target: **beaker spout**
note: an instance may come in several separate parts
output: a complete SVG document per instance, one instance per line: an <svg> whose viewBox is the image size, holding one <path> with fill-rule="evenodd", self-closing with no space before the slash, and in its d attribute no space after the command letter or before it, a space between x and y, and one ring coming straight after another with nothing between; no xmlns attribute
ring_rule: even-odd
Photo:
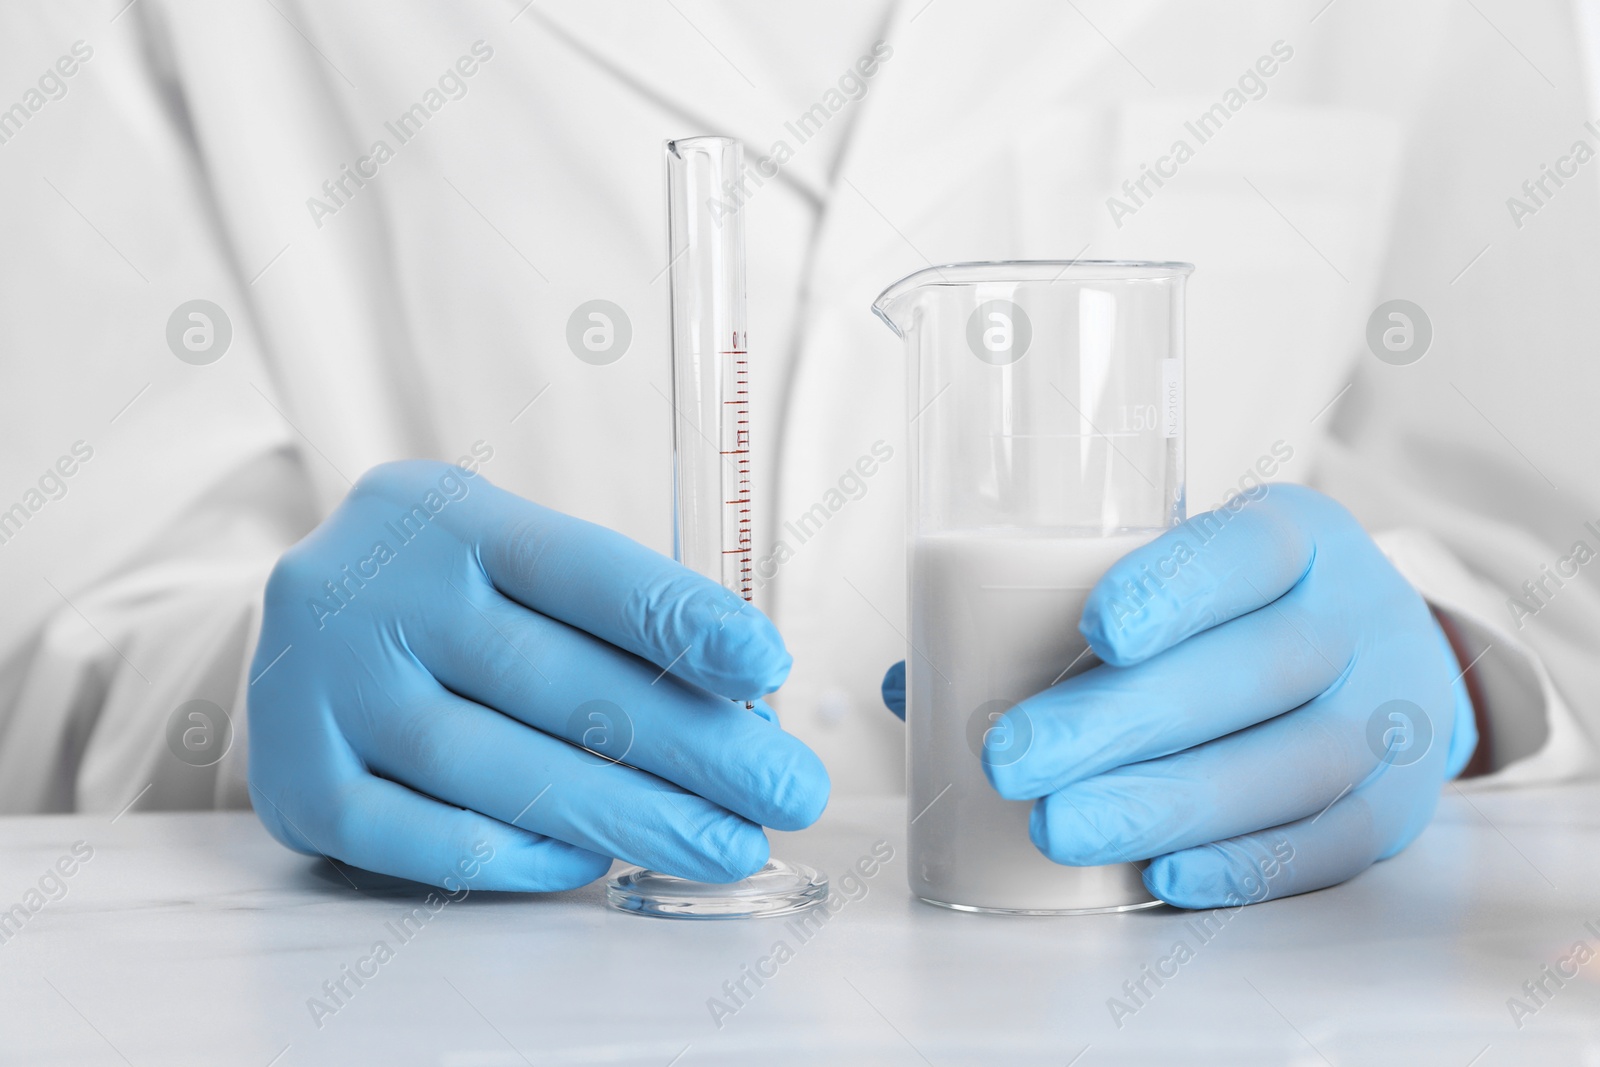
<svg viewBox="0 0 1600 1067"><path fill-rule="evenodd" d="M879 318L899 337L904 338L910 327L920 295L930 285L937 281L936 268L919 271L896 282L879 294L872 306L873 313Z"/></svg>

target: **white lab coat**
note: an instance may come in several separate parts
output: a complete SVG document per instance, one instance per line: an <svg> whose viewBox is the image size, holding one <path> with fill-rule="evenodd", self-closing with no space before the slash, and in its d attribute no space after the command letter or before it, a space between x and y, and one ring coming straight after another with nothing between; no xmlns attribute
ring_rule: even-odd
<svg viewBox="0 0 1600 1067"><path fill-rule="evenodd" d="M277 554L335 507L353 478L382 460L494 450L482 473L501 486L670 550L670 443L661 141L707 131L741 136L756 156L782 139L794 155L747 200L760 555L879 443L894 454L759 591L797 659L776 704L787 727L820 751L841 791L902 789L902 727L879 706L878 679L904 652L905 409L898 343L867 311L880 288L929 262L1029 257L1189 259L1188 444L1191 512L1213 505L1275 444L1293 448L1283 476L1319 485L1353 507L1418 587L1470 635L1503 782L1587 773L1600 720L1600 599L1584 571L1518 621L1506 600L1600 528L1591 408L1600 377L1593 351L1598 162L1515 221L1504 201L1587 132L1581 21L1565 4L1303 3L712 3L239 3L105 0L0 11L1 91L17 95L79 40L93 52L0 145L0 330L4 330L0 507L27 511L0 547L0 811L243 804L247 675L264 578ZM1275 46L1293 52L1169 180L1128 212L1107 204L1156 160ZM171 757L165 729L175 707L198 697L230 709L236 742L220 765L197 770ZM1372 309L1398 296L1423 306L1436 332L1428 356L1404 368L1379 362L1363 340ZM172 310L194 297L215 301L232 320L231 348L206 367L179 361L163 336ZM592 298L620 304L634 331L624 358L602 367L577 359L565 343L568 316ZM93 455L41 495L27 493L75 444ZM386 124L430 98L440 105L403 143ZM790 124L820 103L828 117L803 144ZM883 40L873 76L829 91ZM371 176L329 196L347 165ZM429 97L462 56L475 68ZM382 139L393 158L362 164Z"/></svg>

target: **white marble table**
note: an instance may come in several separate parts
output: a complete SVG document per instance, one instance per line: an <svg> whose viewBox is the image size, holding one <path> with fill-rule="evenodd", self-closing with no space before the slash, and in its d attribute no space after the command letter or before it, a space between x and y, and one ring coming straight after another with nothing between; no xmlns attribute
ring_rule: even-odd
<svg viewBox="0 0 1600 1067"><path fill-rule="evenodd" d="M358 889L329 864L282 850L247 813L0 819L0 906L42 904L35 913L0 925L0 1058L4 1063L174 1065L432 1064L466 1067L561 1064L901 1063L905 1064L1394 1063L1411 1065L1600 1064L1600 956L1536 1005L1521 988L1581 942L1600 952L1600 786L1447 797L1434 824L1408 852L1338 889L1240 910L1202 943L1186 914L1163 908L1121 916L1018 920L955 913L913 902L905 888L901 805L890 800L836 804L813 830L777 837L775 851L838 874L886 840L897 856L806 941L783 921L675 923L610 912L595 888L544 898L471 895L397 935L399 919L422 900L418 888L353 873ZM1194 954L1118 1027L1107 1002L1182 939ZM307 1001L361 960L381 940L393 951L337 1010L316 1020ZM749 967L772 973L739 1004L723 990ZM76 842L93 857L49 877ZM1516 995L1538 1009L1515 1021L1506 1001ZM710 997L738 1010L713 1020ZM793 954L763 965L781 939Z"/></svg>

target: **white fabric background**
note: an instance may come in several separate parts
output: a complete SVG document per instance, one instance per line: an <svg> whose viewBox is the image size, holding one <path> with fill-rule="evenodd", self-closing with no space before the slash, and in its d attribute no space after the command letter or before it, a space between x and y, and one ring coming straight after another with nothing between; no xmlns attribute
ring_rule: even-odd
<svg viewBox="0 0 1600 1067"><path fill-rule="evenodd" d="M609 2L429 4L114 0L0 8L0 107L81 39L94 57L0 149L0 508L10 506L78 439L95 455L0 551L0 810L119 809L149 784L142 808L242 803L245 674L265 571L373 463L412 455L454 459L480 439L495 449L483 472L497 484L669 550L669 424L660 142L671 136L723 131L765 148L881 36L893 57L748 205L761 538L807 509L878 439L905 455L898 343L866 310L879 289L929 262L1006 257L1182 258L1199 264L1188 295L1190 510L1211 506L1277 440L1295 448L1286 476L1319 484L1351 505L1433 601L1472 621L1500 735L1530 739L1513 779L1582 773L1600 717L1600 601L1587 571L1518 631L1504 597L1566 551L1600 509L1592 416L1597 193L1593 163L1519 229L1503 202L1580 135L1589 107L1574 12L1562 3L1045 3L770 4ZM761 591L798 661L776 703L787 727L818 749L841 791L896 792L902 785L901 725L879 707L878 679L905 651L893 625L905 615L903 462L892 461ZM1294 56L1149 204L1115 228L1104 201L1280 39ZM494 55L348 205L316 227L304 203L481 39ZM166 753L165 724L175 706L199 696L231 708L238 741L222 766L197 772ZM1433 350L1415 366L1389 367L1365 350L1367 315L1394 296L1418 302L1434 321ZM168 314L197 296L225 307L236 331L227 356L206 368L179 363L163 340ZM613 366L588 366L565 348L567 315L595 297L621 304L635 329L632 349Z"/></svg>

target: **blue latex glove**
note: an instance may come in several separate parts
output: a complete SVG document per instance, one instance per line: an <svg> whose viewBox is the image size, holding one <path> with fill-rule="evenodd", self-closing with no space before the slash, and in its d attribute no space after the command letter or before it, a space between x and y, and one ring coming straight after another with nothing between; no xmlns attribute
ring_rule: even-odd
<svg viewBox="0 0 1600 1067"><path fill-rule="evenodd" d="M1350 514L1330 498L1304 487L1276 483L1194 519L1125 556L1096 584L1079 626L1102 663L1012 707L1006 736L1032 736L1024 755L983 767L1001 797L1036 800L1029 832L1042 853L1063 864L1092 865L1149 859L1143 878L1152 894L1181 908L1235 906L1336 885L1404 848L1430 820L1442 784L1465 767L1478 739L1460 668L1429 608ZM904 665L897 664L884 680L885 703L904 705Z"/></svg>
<svg viewBox="0 0 1600 1067"><path fill-rule="evenodd" d="M250 786L255 808L269 831L288 847L434 885L540 892L575 887L603 875L614 857L697 880L731 882L756 871L769 856L763 826L796 830L817 820L829 796L829 778L814 752L742 703L778 688L792 662L773 624L734 594L616 533L528 502L445 463L407 462L379 466L364 476L330 518L282 557L270 578L250 689Z"/></svg>

